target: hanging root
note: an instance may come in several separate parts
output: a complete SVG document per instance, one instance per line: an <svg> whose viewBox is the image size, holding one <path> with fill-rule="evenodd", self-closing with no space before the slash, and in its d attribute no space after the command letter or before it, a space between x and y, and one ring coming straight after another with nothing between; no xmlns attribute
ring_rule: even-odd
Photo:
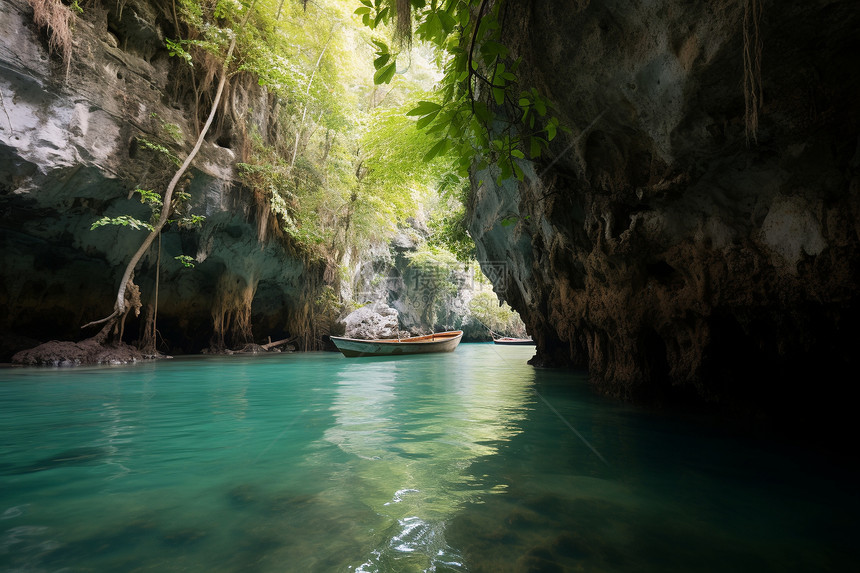
<svg viewBox="0 0 860 573"><path fill-rule="evenodd" d="M257 286L257 279L252 277L247 280L226 272L219 280L216 295L216 299L212 309L213 327L213 337L211 343L211 350L217 353L226 349L228 338L235 345L241 345L253 342L251 315L252 305Z"/></svg>
<svg viewBox="0 0 860 573"><path fill-rule="evenodd" d="M59 0L28 0L33 10L33 21L38 27L47 29L48 35L48 44L50 52L59 54L63 60L67 76L70 68L72 52L72 36L71 27L74 17L73 11Z"/></svg>
<svg viewBox="0 0 860 573"><path fill-rule="evenodd" d="M396 15L395 34L395 38L400 46L404 46L411 47L412 39L412 30L411 7L410 0L396 0L393 7Z"/></svg>
<svg viewBox="0 0 860 573"><path fill-rule="evenodd" d="M743 44L744 80L743 87L745 103L745 129L747 146L751 139L757 142L758 114L763 104L761 69L762 43L760 35L760 24L762 12L762 0L743 0L744 6L743 29Z"/></svg>

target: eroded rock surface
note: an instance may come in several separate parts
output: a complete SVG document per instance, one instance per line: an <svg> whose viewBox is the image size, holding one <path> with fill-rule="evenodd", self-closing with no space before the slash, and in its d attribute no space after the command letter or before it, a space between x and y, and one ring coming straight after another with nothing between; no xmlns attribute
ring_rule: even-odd
<svg viewBox="0 0 860 573"><path fill-rule="evenodd" d="M64 367L96 364L101 365L116 365L136 362L155 357L146 355L136 348L127 344L104 345L92 339L87 339L79 342L63 341L50 341L31 349L20 351L14 355L12 361L16 364L27 366L43 366Z"/></svg>
<svg viewBox="0 0 860 573"><path fill-rule="evenodd" d="M345 336L350 338L365 339L387 339L396 338L401 335L398 317L398 311L383 302L376 302L357 309L346 316L343 321L345 326Z"/></svg>
<svg viewBox="0 0 860 573"><path fill-rule="evenodd" d="M469 226L483 261L505 266L506 272L496 280L497 291L521 314L538 344L537 364L587 366L598 389L610 395L661 400L683 394L745 410L787 413L811 399L820 409L833 406L825 396L839 384L841 372L856 371L860 310L857 279L860 274L860 149L858 145L860 70L856 65L860 12L854 2L764 2L760 19L762 100L756 133L748 135L743 91L744 1L568 2L509 1L505 33L526 85L536 85L558 106L557 115L573 131L554 140L552 153L525 167L526 181L495 183L495 173L475 173ZM519 223L505 227L500 221L513 216Z"/></svg>
<svg viewBox="0 0 860 573"><path fill-rule="evenodd" d="M108 315L124 267L146 232L113 225L89 230L94 220L126 214L147 221L151 213L132 192L137 187L163 190L176 167L164 155L147 148L145 142L162 145L183 158L198 130L190 88L172 80L172 70L183 63L169 57L164 45L165 32L174 28L169 6L159 2L90 3L75 21L73 54L68 74L60 59L48 52L44 35L32 24L32 11L26 0L0 2L0 241L2 245L0 295L1 362L36 340L80 340L96 332L80 332L81 325ZM231 132L231 121L220 121L178 189L191 194L191 213L207 217L199 230L172 228L161 236L158 312L159 350L176 353L243 346L255 339L283 338L308 298L307 288L322 271L302 263L286 240L274 233L278 226L267 208L237 181L235 170L242 138ZM234 78L231 105L251 109L249 122L269 125L270 99L252 78ZM154 247L134 277L144 295L144 307L154 304L157 251ZM141 321L130 317L126 324L127 340L137 339ZM173 258L179 255L190 256L196 266L190 270Z"/></svg>

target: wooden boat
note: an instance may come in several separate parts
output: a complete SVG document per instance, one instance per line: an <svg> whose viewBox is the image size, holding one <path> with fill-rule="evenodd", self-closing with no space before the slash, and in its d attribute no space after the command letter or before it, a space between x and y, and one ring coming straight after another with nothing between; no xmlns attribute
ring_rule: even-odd
<svg viewBox="0 0 860 573"><path fill-rule="evenodd" d="M536 345L535 341L531 339L516 338L506 337L500 338L494 338L493 341L495 344L508 345Z"/></svg>
<svg viewBox="0 0 860 573"><path fill-rule="evenodd" d="M377 356L384 356L414 354L444 352L452 352L460 342L463 335L463 331L449 331L423 336L395 339L384 339L366 340L332 336L330 338L345 357Z"/></svg>

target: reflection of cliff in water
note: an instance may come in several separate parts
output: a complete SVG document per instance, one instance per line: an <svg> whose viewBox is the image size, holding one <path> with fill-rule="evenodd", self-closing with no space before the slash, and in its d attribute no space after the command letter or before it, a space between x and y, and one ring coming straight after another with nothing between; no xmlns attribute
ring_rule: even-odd
<svg viewBox="0 0 860 573"><path fill-rule="evenodd" d="M457 568L462 559L445 541L444 532L448 522L465 503L475 501L492 490L482 487L482 476L473 474L471 467L475 459L496 454L500 445L517 434L533 399L530 393L533 370L522 360L512 366L505 362L490 365L469 359L470 349L468 344L451 355L390 360L369 359L354 368L341 370L333 408L337 424L325 432L325 439L354 457L342 477L367 506L377 513L380 523L374 529L380 532L368 560L358 570L385 568L396 562L398 568L422 570L431 565Z"/></svg>
<svg viewBox="0 0 860 573"><path fill-rule="evenodd" d="M853 541L857 532L856 471L849 473L823 456L800 448L778 447L711 427L689 414L647 411L603 400L589 392L585 375L538 369L532 386L543 398L519 425L519 432L500 447L497 455L480 459L470 467L473 474L485 476L482 490L504 487L504 495L482 496L478 503L466 503L446 527L446 537L471 572L572 571L797 571L850 569L854 562ZM564 422L570 423L608 463L604 463Z"/></svg>

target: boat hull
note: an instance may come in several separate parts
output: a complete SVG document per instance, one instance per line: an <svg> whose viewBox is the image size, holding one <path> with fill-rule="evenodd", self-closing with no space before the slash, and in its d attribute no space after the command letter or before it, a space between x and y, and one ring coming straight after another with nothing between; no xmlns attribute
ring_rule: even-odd
<svg viewBox="0 0 860 573"><path fill-rule="evenodd" d="M498 339L493 340L495 344L506 345L528 345L533 346L536 344L534 340L528 339L502 338Z"/></svg>
<svg viewBox="0 0 860 573"><path fill-rule="evenodd" d="M332 341L343 355L347 357L382 356L391 356L445 352L451 352L456 349L462 338L462 331L451 331L425 336L402 339L382 340L365 340L331 336Z"/></svg>

